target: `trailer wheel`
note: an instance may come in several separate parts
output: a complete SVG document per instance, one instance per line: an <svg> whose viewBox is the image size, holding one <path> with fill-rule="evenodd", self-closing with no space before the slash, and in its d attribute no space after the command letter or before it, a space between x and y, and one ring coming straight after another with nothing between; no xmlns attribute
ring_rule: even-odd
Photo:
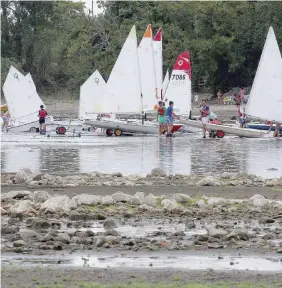
<svg viewBox="0 0 282 288"><path fill-rule="evenodd" d="M35 127L31 127L29 130L29 132L37 132L37 128Z"/></svg>
<svg viewBox="0 0 282 288"><path fill-rule="evenodd" d="M106 131L106 135L110 137L111 136L113 135L113 131L111 129L107 129Z"/></svg>
<svg viewBox="0 0 282 288"><path fill-rule="evenodd" d="M43 128L40 132L41 135L45 135L46 134L46 130L44 129Z"/></svg>
<svg viewBox="0 0 282 288"><path fill-rule="evenodd" d="M56 128L56 134L63 135L66 133L66 128L62 126L60 126Z"/></svg>
<svg viewBox="0 0 282 288"><path fill-rule="evenodd" d="M122 131L120 129L116 129L114 132L115 136L121 136L122 135Z"/></svg>
<svg viewBox="0 0 282 288"><path fill-rule="evenodd" d="M223 138L225 135L224 131L220 130L218 132L217 130L216 136L219 138Z"/></svg>

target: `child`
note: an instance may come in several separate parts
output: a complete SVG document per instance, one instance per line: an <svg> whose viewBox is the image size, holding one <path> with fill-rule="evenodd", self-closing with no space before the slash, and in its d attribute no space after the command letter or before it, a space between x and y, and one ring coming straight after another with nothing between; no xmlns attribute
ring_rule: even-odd
<svg viewBox="0 0 282 288"><path fill-rule="evenodd" d="M46 110L45 110L43 105L41 105L40 108L38 115L39 119L40 129L41 132L44 128L45 130L45 119L47 115L48 115Z"/></svg>
<svg viewBox="0 0 282 288"><path fill-rule="evenodd" d="M7 110L2 116L3 123L2 126L2 132L4 132L4 128L6 127L6 132L8 133L9 118L9 114Z"/></svg>
<svg viewBox="0 0 282 288"><path fill-rule="evenodd" d="M159 101L159 104L157 112L157 118L159 125L159 135L162 135L166 125L166 110L165 106L164 106L162 101Z"/></svg>
<svg viewBox="0 0 282 288"><path fill-rule="evenodd" d="M166 115L168 126L168 130L167 137L172 137L173 122L173 118L178 118L174 112L173 111L174 102L173 101L169 101L169 106L166 111Z"/></svg>

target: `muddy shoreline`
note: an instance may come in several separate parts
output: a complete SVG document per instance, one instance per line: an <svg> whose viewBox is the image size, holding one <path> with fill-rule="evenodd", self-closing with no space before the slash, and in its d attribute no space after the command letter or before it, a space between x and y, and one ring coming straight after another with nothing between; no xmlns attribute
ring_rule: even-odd
<svg viewBox="0 0 282 288"><path fill-rule="evenodd" d="M281 287L282 277L282 273L267 273L244 271L234 271L230 272L222 271L214 271L211 269L207 271L201 271L169 269L121 269L108 269L86 268L81 269L61 268L44 268L38 267L34 268L6 267L2 272L2 288L15 287L19 288L28 287L44 287L48 288L63 287L92 287L90 286L80 286L81 284L100 283L102 288L106 284L117 284L124 285L118 287L132 287L134 283L142 283L144 288L147 283L153 284L150 288L159 283L165 283L165 288L169 285L176 285L172 287L180 287L188 283L198 285L196 284L206 285L216 285L212 287L236 287L245 282L247 287L252 287L256 285L260 287ZM225 286L220 285L225 284Z"/></svg>

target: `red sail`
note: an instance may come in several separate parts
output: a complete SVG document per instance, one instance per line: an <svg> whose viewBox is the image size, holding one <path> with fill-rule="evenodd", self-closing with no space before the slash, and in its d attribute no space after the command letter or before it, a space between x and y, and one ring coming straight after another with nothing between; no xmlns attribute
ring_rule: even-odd
<svg viewBox="0 0 282 288"><path fill-rule="evenodd" d="M185 72L189 77L191 81L191 62L190 55L189 51L184 51L186 52L181 53L177 58L176 62L173 68L173 70L178 70L185 71Z"/></svg>

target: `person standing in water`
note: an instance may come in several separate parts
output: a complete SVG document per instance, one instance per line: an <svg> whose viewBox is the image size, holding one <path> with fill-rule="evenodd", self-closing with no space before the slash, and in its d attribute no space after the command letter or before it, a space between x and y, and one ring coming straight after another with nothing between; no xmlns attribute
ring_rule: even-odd
<svg viewBox="0 0 282 288"><path fill-rule="evenodd" d="M6 127L6 132L8 133L9 118L9 114L7 110L2 116L3 123L2 126L2 132L4 132L4 128Z"/></svg>
<svg viewBox="0 0 282 288"><path fill-rule="evenodd" d="M207 100L205 99L202 100L202 105L203 105L200 111L201 113L202 126L203 132L203 138L206 138L206 132L207 130L206 125L209 119L208 118L210 114L210 109L208 105L207 104Z"/></svg>
<svg viewBox="0 0 282 288"><path fill-rule="evenodd" d="M279 139L280 135L280 131L281 123L277 123L275 127L275 131L274 132L273 137L278 137Z"/></svg>
<svg viewBox="0 0 282 288"><path fill-rule="evenodd" d="M174 118L178 118L176 114L173 111L174 102L173 101L169 101L169 106L166 111L166 115L168 128L167 137L172 137L173 121Z"/></svg>
<svg viewBox="0 0 282 288"><path fill-rule="evenodd" d="M40 108L38 115L39 119L40 129L41 132L44 128L45 130L45 119L48 114L46 110L45 110L43 105L41 105Z"/></svg>
<svg viewBox="0 0 282 288"><path fill-rule="evenodd" d="M166 109L162 101L158 101L160 102L157 104L159 104L157 112L157 118L159 125L159 135L162 135L166 127Z"/></svg>
<svg viewBox="0 0 282 288"><path fill-rule="evenodd" d="M239 105L241 104L237 104L237 110L240 126L240 128L244 128L245 126L246 119L245 110L244 108Z"/></svg>

